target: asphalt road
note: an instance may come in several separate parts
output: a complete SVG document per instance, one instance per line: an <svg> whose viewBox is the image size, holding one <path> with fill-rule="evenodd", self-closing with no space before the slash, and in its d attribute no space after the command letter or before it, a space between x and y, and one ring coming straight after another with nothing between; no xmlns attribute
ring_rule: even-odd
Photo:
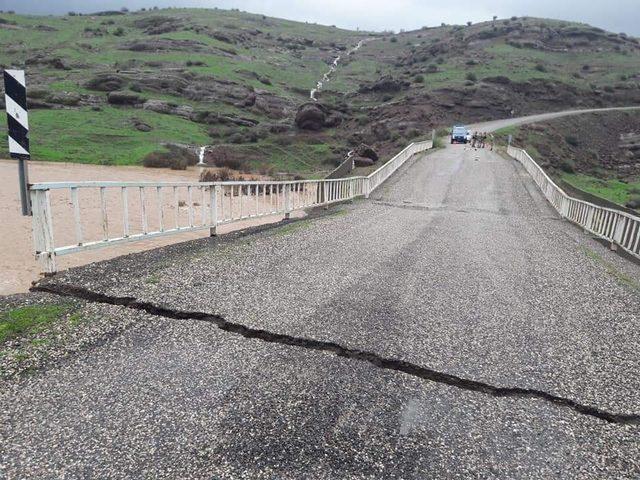
<svg viewBox="0 0 640 480"><path fill-rule="evenodd" d="M488 151L457 145L413 159L368 199L327 211L327 215L228 239L207 240L82 267L46 282L52 289L72 285L105 295L95 300L129 305L104 307L104 316L139 315L139 322L110 342L7 386L0 394L0 475L9 478L553 478L638 478L640 474L640 424L616 420L640 415L640 299L640 267L616 255L556 215L519 164ZM536 393L495 396L498 388L521 388ZM608 422L588 409L613 415ZM566 400L553 403L545 394Z"/></svg>

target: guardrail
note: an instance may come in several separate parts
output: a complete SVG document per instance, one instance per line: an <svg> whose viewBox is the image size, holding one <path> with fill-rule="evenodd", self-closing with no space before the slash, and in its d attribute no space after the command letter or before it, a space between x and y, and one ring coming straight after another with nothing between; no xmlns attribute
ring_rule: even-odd
<svg viewBox="0 0 640 480"><path fill-rule="evenodd" d="M361 196L366 197L414 154L432 148L432 141L412 144L370 175L337 179L280 181L170 183L142 182L60 182L31 184L30 191L33 212L32 223L35 254L44 273L56 273L56 257L135 241L182 233L209 229L212 236L216 234L218 225L254 218L280 214L288 218L292 211L345 201ZM87 232L100 232L99 238L87 238Z"/></svg>
<svg viewBox="0 0 640 480"><path fill-rule="evenodd" d="M616 210L596 205L592 203L569 196L559 187L553 181L525 150L509 146L507 151L509 155L519 161L532 177L547 199L560 214L564 218L580 226L585 230L611 243L612 248L621 248L635 257L640 258L640 217Z"/></svg>

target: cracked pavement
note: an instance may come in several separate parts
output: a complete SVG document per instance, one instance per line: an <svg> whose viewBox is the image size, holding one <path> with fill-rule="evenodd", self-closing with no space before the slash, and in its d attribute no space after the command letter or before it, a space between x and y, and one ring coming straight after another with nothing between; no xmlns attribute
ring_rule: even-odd
<svg viewBox="0 0 640 480"><path fill-rule="evenodd" d="M324 351L234 335L211 323L153 315L148 311L105 305L105 316L138 315L140 321L110 342L6 386L0 393L0 476L54 478L100 477L105 478L636 478L640 475L640 425L609 422L539 398L488 395L425 379L345 355L344 349L361 351L500 388L532 389L618 415L639 416L640 269L557 216L519 164L490 152L457 145L413 159L367 200L337 207L327 215L241 236L192 242L75 269L41 283L54 289L68 284L111 297L131 297L171 311L201 312L257 331L339 345L344 351Z"/></svg>

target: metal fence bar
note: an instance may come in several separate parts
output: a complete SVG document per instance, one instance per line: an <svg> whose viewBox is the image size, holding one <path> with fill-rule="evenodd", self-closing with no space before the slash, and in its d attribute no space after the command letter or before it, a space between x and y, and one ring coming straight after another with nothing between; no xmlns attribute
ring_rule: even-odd
<svg viewBox="0 0 640 480"><path fill-rule="evenodd" d="M187 182L59 182L37 183L29 186L33 205L33 232L34 250L44 272L56 272L56 255L62 255L155 237L210 228L210 235L215 235L219 225L245 219L277 214L290 218L291 211L345 201L361 196L366 197L388 178L410 158L419 153L432 147L431 141L412 144L368 176L333 179L281 181ZM50 190L66 189L71 197L75 230L75 244L56 247L53 238L53 215L50 198ZM83 231L79 195L81 190L98 190L100 207L102 234L100 239L86 239L87 232ZM118 237L109 232L109 206L107 200L110 188L120 192L122 214L122 236ZM128 193L130 188L137 188L139 196L141 233L131 233L132 210ZM634 223L623 226L621 222L616 234L631 248L633 242L637 248L638 225ZM163 193L165 188L171 189L173 197L174 221L172 226L167 225ZM193 189L200 189L201 198L201 223L195 220ZM155 189L156 202L147 202L145 188ZM181 208L186 206L188 218L186 226L181 226ZM181 189L186 191L187 200L186 205L180 198ZM153 219L153 226L149 226L149 218Z"/></svg>
<svg viewBox="0 0 640 480"><path fill-rule="evenodd" d="M621 248L635 257L640 258L640 217L621 211L599 206L586 201L571 197L560 188L553 181L525 150L509 146L507 151L510 156L519 161L531 176L544 195L561 216L576 224L581 226L584 230L610 242L612 249Z"/></svg>

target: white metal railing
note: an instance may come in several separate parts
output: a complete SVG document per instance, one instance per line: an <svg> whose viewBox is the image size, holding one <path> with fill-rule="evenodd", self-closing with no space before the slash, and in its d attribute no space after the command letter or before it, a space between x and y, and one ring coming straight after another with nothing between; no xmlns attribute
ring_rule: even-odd
<svg viewBox="0 0 640 480"><path fill-rule="evenodd" d="M633 256L640 258L640 217L621 211L596 205L567 195L562 189L558 187L544 171L531 157L525 150L509 146L507 151L509 155L519 161L532 177L548 200L561 215L561 216L582 227L587 231L610 242L613 247L620 247Z"/></svg>
<svg viewBox="0 0 640 480"><path fill-rule="evenodd" d="M433 148L433 140L429 140L427 141L412 143L390 160L367 177L369 180L369 191L366 197L381 184L385 181L401 166L410 158L414 155L429 149Z"/></svg>
<svg viewBox="0 0 640 480"><path fill-rule="evenodd" d="M56 272L56 257L88 250L102 248L123 243L181 233L209 229L214 236L218 225L271 215L284 215L287 219L292 211L340 202L362 196L366 197L413 155L433 147L430 141L410 145L384 165L367 177L362 176L337 179L288 181L212 182L176 182L102 182L98 181L37 183L30 186L33 215L32 219L34 251L44 273ZM100 232L99 236L89 236L87 232Z"/></svg>

